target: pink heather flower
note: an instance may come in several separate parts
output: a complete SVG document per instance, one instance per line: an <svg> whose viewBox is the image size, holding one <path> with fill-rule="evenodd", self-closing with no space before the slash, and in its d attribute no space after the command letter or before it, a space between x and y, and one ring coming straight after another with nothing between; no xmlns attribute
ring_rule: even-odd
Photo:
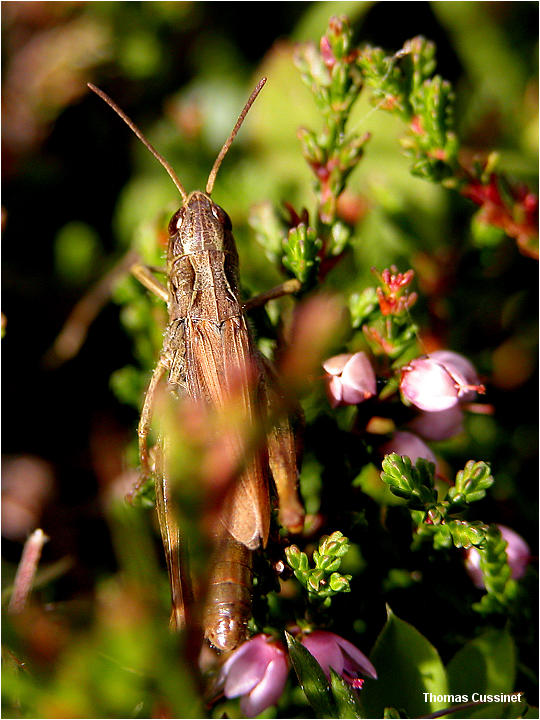
<svg viewBox="0 0 540 720"><path fill-rule="evenodd" d="M439 441L447 439L456 435L463 431L463 412L459 404L447 409L436 412L432 412L422 411L406 426L411 430L426 439L433 441Z"/></svg>
<svg viewBox="0 0 540 720"><path fill-rule="evenodd" d="M302 643L318 662L328 679L330 680L330 667L354 688L361 689L364 680L359 678L359 674L377 680L377 674L375 668L366 656L350 642L333 633L325 631L315 631L303 637Z"/></svg>
<svg viewBox="0 0 540 720"><path fill-rule="evenodd" d="M284 689L288 673L288 667L286 651L280 643L273 640L270 636L259 634L243 644L231 654L222 667L220 675L220 682L224 684L224 693L227 698L233 698L241 696L241 709L244 716L248 718L254 718L267 708L277 703Z"/></svg>
<svg viewBox="0 0 540 720"><path fill-rule="evenodd" d="M330 402L333 408L342 405L351 405L361 403L376 394L376 377L367 355L363 351L353 354L343 354L332 357L323 363L323 367L327 374L327 389Z"/></svg>
<svg viewBox="0 0 540 720"><path fill-rule="evenodd" d="M430 354L430 357L443 365L452 376L458 385L458 392L460 402L472 401L475 397L477 392L483 394L486 390L479 382L478 375L473 365L468 359L461 355L452 351L444 350L439 350Z"/></svg>
<svg viewBox="0 0 540 720"><path fill-rule="evenodd" d="M467 359L451 351L436 351L428 356L421 357L412 361L401 370L400 388L404 398L417 407L428 412L436 412L449 409L461 401L471 400L477 392L484 393L484 387L480 385L475 369Z"/></svg>
<svg viewBox="0 0 540 720"><path fill-rule="evenodd" d="M507 543L506 551L512 579L520 579L525 574L526 568L531 558L530 549L528 545L521 536L511 529L503 525L497 525L501 533L503 538ZM471 548L466 551L465 567L476 587L481 588L485 587L480 566L480 554L475 548Z"/></svg>
<svg viewBox="0 0 540 720"><path fill-rule="evenodd" d="M436 463L436 459L432 450L418 437L411 433L403 431L396 431L390 440L380 447L380 451L383 455L387 455L391 453L396 453L401 456L408 456L414 466L418 458L423 458L431 462Z"/></svg>

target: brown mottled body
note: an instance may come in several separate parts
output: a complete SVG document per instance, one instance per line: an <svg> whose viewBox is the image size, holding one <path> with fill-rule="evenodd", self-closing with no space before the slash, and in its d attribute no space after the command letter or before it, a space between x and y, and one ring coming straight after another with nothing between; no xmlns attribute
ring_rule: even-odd
<svg viewBox="0 0 540 720"><path fill-rule="evenodd" d="M175 394L188 396L198 402L203 401L218 409L226 409L240 388L243 421L250 426L261 421L262 406L253 395L258 383L256 353L239 297L238 278L238 257L228 216L206 193L194 191L170 221L167 261L169 323L165 335L163 349L145 400L140 423L141 458L147 458L146 441L152 411L155 383L168 371L168 385ZM265 452L258 451L245 461L243 473L229 487L223 500L215 533L219 550L212 564L204 620L204 636L220 650L231 650L245 639L250 610L251 564L250 552L268 541L270 509ZM186 592L178 559L180 540L171 511L164 512L162 500L167 494L167 473L163 473L158 498L161 528L168 561L173 606L171 624L177 626L182 623ZM230 455L241 465L243 441L232 432L226 436Z"/></svg>
<svg viewBox="0 0 540 720"><path fill-rule="evenodd" d="M173 217L169 225L168 265L169 321L161 362L169 371L169 385L186 393L197 401L203 400L220 409L227 406L236 388L241 387L246 424L253 425L261 417L253 391L254 360L256 354L239 297L238 280L238 258L229 218L204 192L192 192L186 203ZM239 542L251 550L267 542L270 512L267 480L260 451L247 461L246 468L226 498L221 519L225 529ZM241 461L242 443L232 435L230 451Z"/></svg>

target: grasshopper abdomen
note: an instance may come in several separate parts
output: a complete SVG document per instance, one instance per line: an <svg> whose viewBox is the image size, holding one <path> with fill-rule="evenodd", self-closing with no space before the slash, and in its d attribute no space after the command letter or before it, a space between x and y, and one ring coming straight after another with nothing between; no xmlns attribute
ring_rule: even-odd
<svg viewBox="0 0 540 720"><path fill-rule="evenodd" d="M230 651L246 639L247 625L251 615L252 553L243 545L230 537L223 540L218 544L213 565L212 577L208 587L204 621L205 637L214 646L223 651Z"/></svg>

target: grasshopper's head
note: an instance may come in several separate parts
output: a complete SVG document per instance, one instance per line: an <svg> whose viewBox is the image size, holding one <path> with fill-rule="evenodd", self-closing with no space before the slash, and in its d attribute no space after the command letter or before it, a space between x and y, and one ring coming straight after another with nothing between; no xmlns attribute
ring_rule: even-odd
<svg viewBox="0 0 540 720"><path fill-rule="evenodd" d="M185 203L173 216L169 224L169 242L173 245L171 252L173 256L211 250L230 252L232 245L232 228L230 219L226 212L212 200L206 192L195 191L189 194Z"/></svg>

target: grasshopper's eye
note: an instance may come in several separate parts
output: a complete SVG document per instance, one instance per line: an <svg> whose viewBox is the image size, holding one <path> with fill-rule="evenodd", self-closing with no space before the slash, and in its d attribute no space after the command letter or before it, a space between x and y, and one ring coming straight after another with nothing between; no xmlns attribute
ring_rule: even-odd
<svg viewBox="0 0 540 720"><path fill-rule="evenodd" d="M181 207L172 217L169 223L168 230L169 236L175 235L180 228L184 218L185 212L185 208Z"/></svg>
<svg viewBox="0 0 540 720"><path fill-rule="evenodd" d="M212 206L212 213L217 220L218 220L225 230L231 230L232 226L231 221L227 213L219 206L213 203Z"/></svg>

